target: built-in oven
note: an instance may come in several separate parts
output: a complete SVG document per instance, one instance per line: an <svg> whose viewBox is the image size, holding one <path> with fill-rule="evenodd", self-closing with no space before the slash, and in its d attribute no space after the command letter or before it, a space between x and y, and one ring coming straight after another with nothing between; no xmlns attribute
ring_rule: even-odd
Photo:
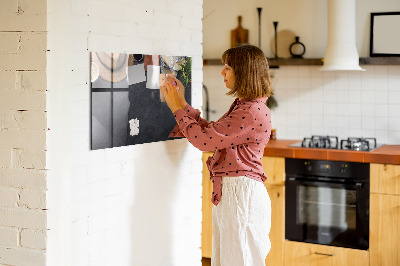
<svg viewBox="0 0 400 266"><path fill-rule="evenodd" d="M285 162L286 175L285 212L285 236L288 240L312 243L367 250L369 245L369 164L364 163L299 159L287 158Z"/></svg>

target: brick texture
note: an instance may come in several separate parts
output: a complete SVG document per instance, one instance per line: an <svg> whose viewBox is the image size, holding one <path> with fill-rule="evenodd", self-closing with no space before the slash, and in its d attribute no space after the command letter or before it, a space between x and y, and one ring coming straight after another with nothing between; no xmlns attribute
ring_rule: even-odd
<svg viewBox="0 0 400 266"><path fill-rule="evenodd" d="M44 230L46 227L46 212L38 210L29 210L25 208L0 208L0 226L9 227L27 228L32 229L37 229Z"/></svg>
<svg viewBox="0 0 400 266"><path fill-rule="evenodd" d="M19 243L18 242L19 237L19 233L18 229L14 228L8 228L0 227L0 247L17 247Z"/></svg>
<svg viewBox="0 0 400 266"><path fill-rule="evenodd" d="M18 191L16 188L4 187L0 187L0 207L14 208L17 207L18 200L19 198Z"/></svg>
<svg viewBox="0 0 400 266"><path fill-rule="evenodd" d="M0 107L0 252L0 265L45 265L45 257L47 220L46 203L46 136L47 124L46 101L46 70L47 34L46 29L47 19L47 1L43 0L36 1L18 0L1 0L0 5Z"/></svg>
<svg viewBox="0 0 400 266"><path fill-rule="evenodd" d="M72 261L73 265L145 265L143 258L149 257L150 250L163 250L161 254L151 255L154 265L160 265L170 260L175 265L195 265L199 263L200 217L197 221L178 225L175 220L184 220L184 216L196 217L198 211L192 210L183 212L178 211L189 203L201 204L201 169L194 162L200 160L201 154L182 141L171 141L96 151L90 151L90 105L88 55L90 51L185 55L194 57L192 90L193 96L201 95L202 77L202 58L201 32L202 0L102 1L74 0L58 1L2 0L0 6L0 81L0 194L0 236L0 265L46 265L46 255L49 265L69 266L68 262ZM156 234L147 230L146 224L154 224L157 220L170 222L161 222ZM186 193L185 204L175 203L175 193L180 194L184 189ZM131 219L132 212L139 217L149 217L149 223L142 219ZM51 245L53 254L46 254L46 245ZM166 251L173 241L176 251ZM195 108L203 103L199 99L194 99ZM183 232L195 232L197 240ZM72 258L56 256L56 254L72 254ZM154 166L154 159L160 162L160 167ZM181 250L185 256L174 254ZM134 228L146 228L137 232ZM71 243L67 247L59 243ZM194 243L189 246L178 243ZM157 244L150 248L150 243Z"/></svg>
<svg viewBox="0 0 400 266"><path fill-rule="evenodd" d="M21 246L23 247L37 249L42 249L42 250L46 249L46 235L45 231L23 229L21 232Z"/></svg>

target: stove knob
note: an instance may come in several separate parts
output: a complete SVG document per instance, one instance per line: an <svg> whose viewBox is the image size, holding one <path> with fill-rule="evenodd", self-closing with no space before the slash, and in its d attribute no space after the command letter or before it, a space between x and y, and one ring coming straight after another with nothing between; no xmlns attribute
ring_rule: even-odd
<svg viewBox="0 0 400 266"><path fill-rule="evenodd" d="M310 162L306 162L305 164L306 166L306 170L310 172L312 169L311 163Z"/></svg>
<svg viewBox="0 0 400 266"><path fill-rule="evenodd" d="M342 164L340 171L341 174L344 174L345 173L347 168L347 164Z"/></svg>

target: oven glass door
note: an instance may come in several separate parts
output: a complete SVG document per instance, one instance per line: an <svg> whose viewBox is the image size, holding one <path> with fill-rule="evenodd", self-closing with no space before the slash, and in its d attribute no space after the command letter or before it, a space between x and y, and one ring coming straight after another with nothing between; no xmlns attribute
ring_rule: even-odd
<svg viewBox="0 0 400 266"><path fill-rule="evenodd" d="M292 180L286 182L286 194L288 202L286 204L286 238L290 240L329 245L362 249L368 249L368 215L368 209L362 201L362 197L364 193L362 184L352 184L328 182Z"/></svg>
<svg viewBox="0 0 400 266"><path fill-rule="evenodd" d="M298 211L297 216L298 220L297 223L310 225L320 227L336 228L341 231L345 231L349 229L356 229L356 190L348 190L341 188L305 186L297 186L297 195ZM318 234L318 243L327 244L332 242L332 235Z"/></svg>

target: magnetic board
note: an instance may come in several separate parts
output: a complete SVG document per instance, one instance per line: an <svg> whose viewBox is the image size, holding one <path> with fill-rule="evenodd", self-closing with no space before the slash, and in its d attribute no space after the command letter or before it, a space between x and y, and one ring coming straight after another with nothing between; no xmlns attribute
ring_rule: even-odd
<svg viewBox="0 0 400 266"><path fill-rule="evenodd" d="M181 56L115 53L97 52L90 52L91 107L91 149L94 150L155 142L167 140L170 133L175 126L176 122L164 99L160 86L164 82L166 75L173 75L181 81L185 88L185 99L191 105L191 57Z"/></svg>

